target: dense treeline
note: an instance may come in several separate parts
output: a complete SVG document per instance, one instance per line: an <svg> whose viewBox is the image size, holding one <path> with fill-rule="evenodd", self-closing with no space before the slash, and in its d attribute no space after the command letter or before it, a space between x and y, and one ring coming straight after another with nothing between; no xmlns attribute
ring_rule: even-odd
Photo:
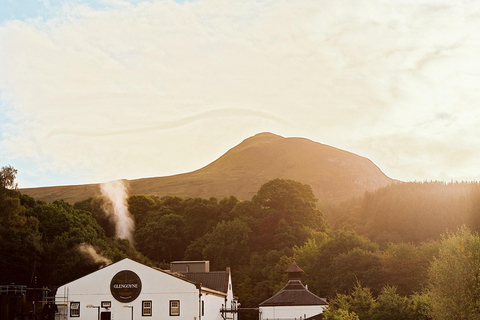
<svg viewBox="0 0 480 320"><path fill-rule="evenodd" d="M355 231L382 245L392 242L396 243L405 242L419 243L439 238L447 229L452 230L464 225L475 231L480 231L480 184L476 182L454 182L450 183L436 182L410 182L408 183L396 183L372 192L366 192L364 196L356 199L352 199L335 206L325 205L323 209L333 228L343 228Z"/></svg>
<svg viewBox="0 0 480 320"><path fill-rule="evenodd" d="M451 315L445 319L475 319L480 303L480 281L477 274L480 267L480 238L464 226L456 232L445 233L447 229L454 230L463 223L477 231L480 194L478 184L409 183L396 184L328 209L330 226L325 220L310 186L292 180L276 179L264 184L250 201L240 201L233 196L222 199L185 198L133 195L128 198L128 207L135 220L134 247L128 240L115 238L115 224L102 209L110 204L105 198L90 198L72 205L59 200L48 204L19 193L14 182L16 171L11 167L2 167L0 179L0 283L20 283L32 286L58 286L91 272L108 263L106 259L114 262L126 257L148 264L167 268L170 260L210 260L211 270L217 270L232 267L235 290L243 306L256 306L279 290L287 282L284 272L291 263L293 254L305 273L303 280L312 292L331 301L326 319L392 319L391 314L396 319L441 319L447 310Z"/></svg>
<svg viewBox="0 0 480 320"><path fill-rule="evenodd" d="M475 320L479 319L480 309L480 281L479 277L480 263L480 236L463 227L452 233L447 233L438 244L438 253L428 269L428 281L422 291L408 296L398 294L396 286L384 286L379 295L375 295L369 288L358 284L347 294L338 294L330 300L329 310L324 314L326 320L353 320L357 319L388 320L392 319L401 320L423 320L432 319L439 320L450 319Z"/></svg>
<svg viewBox="0 0 480 320"><path fill-rule="evenodd" d="M135 250L127 240L106 237L104 229L96 221L91 212L76 209L71 205L63 201L57 201L48 204L42 201L38 201L26 195L19 193L14 182L16 170L10 167L3 167L0 173L0 284L7 284L14 283L26 285L30 287L57 286L80 277L97 269L107 263L106 259L117 261L125 257L148 263L148 259ZM101 252L104 257L95 254Z"/></svg>

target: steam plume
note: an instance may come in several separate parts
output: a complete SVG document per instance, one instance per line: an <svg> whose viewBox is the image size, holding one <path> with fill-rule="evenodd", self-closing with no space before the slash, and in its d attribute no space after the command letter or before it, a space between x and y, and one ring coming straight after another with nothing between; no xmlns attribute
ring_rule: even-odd
<svg viewBox="0 0 480 320"><path fill-rule="evenodd" d="M105 266L111 264L112 262L111 260L97 253L94 247L88 244L83 243L78 246L78 250L85 255L89 257L96 263L103 264L103 266Z"/></svg>
<svg viewBox="0 0 480 320"><path fill-rule="evenodd" d="M127 201L128 193L125 185L122 180L115 180L100 185L101 193L110 200L112 205L103 208L105 212L115 223L115 233L118 238L128 239L133 245L133 240L134 222L132 217L128 210Z"/></svg>

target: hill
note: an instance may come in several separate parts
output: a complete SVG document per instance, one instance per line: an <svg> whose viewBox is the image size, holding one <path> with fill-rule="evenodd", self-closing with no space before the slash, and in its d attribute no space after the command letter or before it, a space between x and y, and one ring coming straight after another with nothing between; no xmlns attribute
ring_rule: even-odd
<svg viewBox="0 0 480 320"><path fill-rule="evenodd" d="M196 171L172 176L137 179L128 181L130 194L145 194L162 196L173 195L184 197L220 198L233 195L243 200L249 200L265 182L277 178L291 179L310 185L318 199L333 201L343 200L386 186L393 181L368 159L349 152L302 138L286 138L269 133L260 133L243 141L212 163ZM63 199L71 203L91 197L100 195L99 186L94 184L88 185L50 187L21 189L23 193L48 202L58 199Z"/></svg>

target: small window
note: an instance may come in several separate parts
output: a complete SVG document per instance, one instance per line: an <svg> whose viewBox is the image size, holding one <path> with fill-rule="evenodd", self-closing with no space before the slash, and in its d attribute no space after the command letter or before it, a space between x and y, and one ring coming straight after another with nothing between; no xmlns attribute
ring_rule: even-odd
<svg viewBox="0 0 480 320"><path fill-rule="evenodd" d="M70 317L80 317L80 302L70 302Z"/></svg>
<svg viewBox="0 0 480 320"><path fill-rule="evenodd" d="M205 305L203 299L201 302L201 313L203 317L205 314L204 310L205 312Z"/></svg>
<svg viewBox="0 0 480 320"><path fill-rule="evenodd" d="M142 301L142 316L152 316L152 301Z"/></svg>
<svg viewBox="0 0 480 320"><path fill-rule="evenodd" d="M170 316L179 316L180 314L180 301L178 300L171 300L170 303Z"/></svg>

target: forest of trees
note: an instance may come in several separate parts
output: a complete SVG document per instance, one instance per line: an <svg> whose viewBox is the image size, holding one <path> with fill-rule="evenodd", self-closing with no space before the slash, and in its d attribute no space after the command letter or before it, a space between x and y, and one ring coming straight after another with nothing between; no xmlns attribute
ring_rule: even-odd
<svg viewBox="0 0 480 320"><path fill-rule="evenodd" d="M145 264L165 268L174 260L210 260L211 270L221 270L231 266L235 292L243 306L256 306L279 290L287 281L284 271L290 266L293 256L305 272L303 281L313 293L326 298L330 304L325 319L477 319L480 312L480 238L476 232L480 226L480 186L476 183L398 183L340 204L322 204L322 212L318 208L316 199L310 186L288 179L276 179L265 183L251 200L241 201L233 196L221 199L166 197L131 195L128 199L128 207L135 220L134 243L115 237L115 227L102 208L109 202L104 198L89 198L72 205L60 200L48 204L18 192L15 182L16 169L6 165L0 172L0 284L16 283L36 287L48 287L52 289L96 270L104 265L127 257ZM87 246L99 255L97 260L83 250Z"/></svg>

